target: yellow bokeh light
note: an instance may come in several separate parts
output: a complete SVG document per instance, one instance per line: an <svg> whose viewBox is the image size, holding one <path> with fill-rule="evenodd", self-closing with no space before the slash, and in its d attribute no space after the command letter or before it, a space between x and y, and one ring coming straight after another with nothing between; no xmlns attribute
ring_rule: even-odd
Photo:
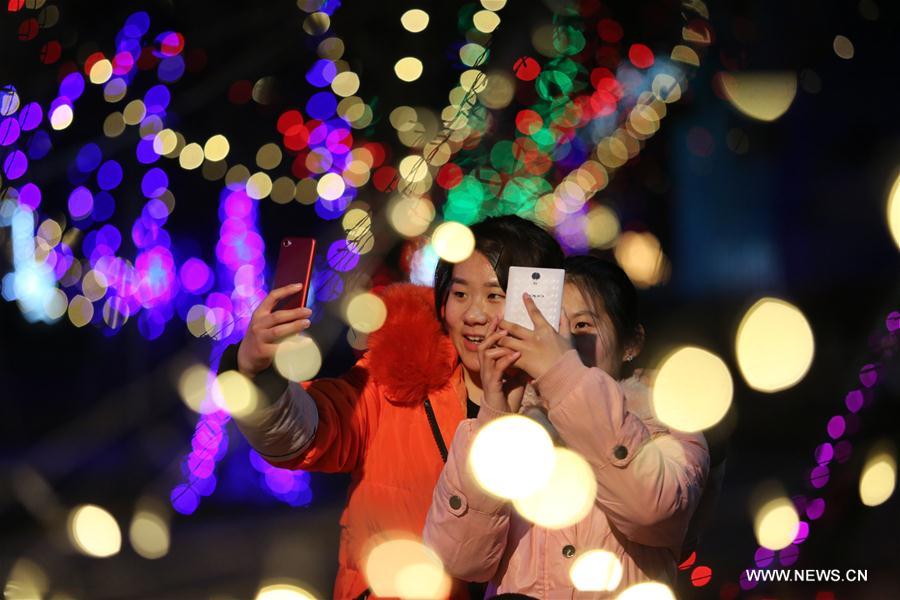
<svg viewBox="0 0 900 600"><path fill-rule="evenodd" d="M796 537L799 529L799 516L791 500L785 497L779 497L766 502L757 512L754 519L754 531L759 545L774 551L782 549L791 544Z"/></svg>
<svg viewBox="0 0 900 600"><path fill-rule="evenodd" d="M275 180L272 184L272 190L270 195L273 201L279 204L286 204L292 201L294 198L296 187L295 181L286 175Z"/></svg>
<svg viewBox="0 0 900 600"><path fill-rule="evenodd" d="M456 263L466 260L472 253L475 247L474 235L466 225L457 222L449 221L438 226L432 234L431 243L437 255L445 261Z"/></svg>
<svg viewBox="0 0 900 600"><path fill-rule="evenodd" d="M739 325L736 340L736 354L738 365L745 380L751 388L770 393L790 388L801 380L809 370L813 358L815 345L812 331L808 322L801 311L790 303L774 298L763 298L754 304L747 312Z"/></svg>
<svg viewBox="0 0 900 600"><path fill-rule="evenodd" d="M398 165L399 174L406 182L414 183L423 181L428 175L428 165L421 155L410 155L403 158Z"/></svg>
<svg viewBox="0 0 900 600"><path fill-rule="evenodd" d="M92 320L94 313L93 303L86 297L82 295L77 295L69 302L68 311L69 319L75 327L82 327L88 324Z"/></svg>
<svg viewBox="0 0 900 600"><path fill-rule="evenodd" d="M796 73L792 72L747 72L741 73L721 74L721 88L728 101L740 112L751 118L767 122L774 121L783 115L790 107L796 95L798 83Z"/></svg>
<svg viewBox="0 0 900 600"><path fill-rule="evenodd" d="M388 208L388 219L391 226L400 234L408 238L416 237L425 233L433 221L436 215L435 207L429 199L409 196L409 197L398 196L394 198Z"/></svg>
<svg viewBox="0 0 900 600"><path fill-rule="evenodd" d="M357 295L352 298L347 305L346 314L346 321L357 331L368 334L378 330L384 323L387 317L387 309L382 299L374 294L366 292Z"/></svg>
<svg viewBox="0 0 900 600"><path fill-rule="evenodd" d="M174 131L170 129L164 129L155 135L153 142L153 148L156 153L160 155L167 155L174 151L178 142L178 137Z"/></svg>
<svg viewBox="0 0 900 600"><path fill-rule="evenodd" d="M414 128L418 122L418 118L416 110L412 107L408 106L400 106L392 110L388 117L391 124L396 130L401 132L410 130Z"/></svg>
<svg viewBox="0 0 900 600"><path fill-rule="evenodd" d="M46 574L40 566L30 560L22 558L16 561L9 573L4 588L4 600L32 600L44 598L49 588L49 581Z"/></svg>
<svg viewBox="0 0 900 600"><path fill-rule="evenodd" d="M616 260L637 287L646 288L660 283L665 273L666 262L659 241L652 233L628 231L620 236L614 251Z"/></svg>
<svg viewBox="0 0 900 600"><path fill-rule="evenodd" d="M247 179L246 186L246 193L250 198L258 200L265 198L271 193L273 185L271 178L268 174L261 172L256 172Z"/></svg>
<svg viewBox="0 0 900 600"><path fill-rule="evenodd" d="M67 104L60 104L50 115L50 119L51 127L55 130L62 130L68 127L73 122L73 112L71 107Z"/></svg>
<svg viewBox="0 0 900 600"><path fill-rule="evenodd" d="M656 417L671 428L686 432L697 432L712 427L724 417L731 405L733 394L733 382L728 368L718 356L704 349L688 346L680 349L669 355L661 364L652 388L652 404Z"/></svg>
<svg viewBox="0 0 900 600"><path fill-rule="evenodd" d="M360 86L360 80L358 75L351 71L346 71L335 76L331 83L331 87L335 94L341 97L347 97L351 96L357 92Z"/></svg>
<svg viewBox="0 0 900 600"><path fill-rule="evenodd" d="M136 553L145 558L151 560L161 558L168 553L170 545L170 538L169 523L160 510L138 509L135 514L130 525L129 532L130 542Z"/></svg>
<svg viewBox="0 0 900 600"><path fill-rule="evenodd" d="M223 160L226 158L230 150L230 145L227 139L224 135L218 134L210 137L206 142L203 149L205 158L211 161L215 162Z"/></svg>
<svg viewBox="0 0 900 600"><path fill-rule="evenodd" d="M143 101L139 99L135 99L128 103L123 110L123 117L126 124L131 125L135 125L141 122L146 115L146 108Z"/></svg>
<svg viewBox="0 0 900 600"><path fill-rule="evenodd" d="M522 517L540 526L551 529L559 529L573 525L582 520L591 510L596 499L597 485L593 471L585 459L573 451L566 448L555 448L555 459L552 473L544 486L534 493L514 501L514 506Z"/></svg>
<svg viewBox="0 0 900 600"><path fill-rule="evenodd" d="M477 30L483 33L491 33L500 25L500 18L497 14L490 10L482 10L475 13L473 17L473 24Z"/></svg>
<svg viewBox="0 0 900 600"><path fill-rule="evenodd" d="M586 232L588 240L591 246L595 248L608 248L614 245L618 237L620 230L620 223L618 218L613 210L605 206L600 205L591 209L587 215L586 224Z"/></svg>
<svg viewBox="0 0 900 600"><path fill-rule="evenodd" d="M191 143L184 146L179 155L179 165L186 170L191 170L199 168L203 162L204 158L203 149L198 143Z"/></svg>
<svg viewBox="0 0 900 600"><path fill-rule="evenodd" d="M885 444L870 451L861 473L859 484L859 492L862 503L867 506L873 507L885 503L892 495L896 486L897 463L894 448Z"/></svg>
<svg viewBox="0 0 900 600"><path fill-rule="evenodd" d="M89 504L77 507L69 513L67 530L70 541L77 550L86 555L101 558L112 556L120 552L122 537L118 524L111 514L99 506Z"/></svg>
<svg viewBox="0 0 900 600"><path fill-rule="evenodd" d="M207 389L212 381L211 372L206 366L197 364L187 367L180 375L177 386L180 396L186 405L195 412L205 414L215 412L219 408L213 403L207 401Z"/></svg>
<svg viewBox="0 0 900 600"><path fill-rule="evenodd" d="M105 136L111 138L117 137L123 133L126 125L123 116L120 112L113 112L105 118L103 125L103 131ZM52 117L51 119L51 126L52 124Z"/></svg>
<svg viewBox="0 0 900 600"><path fill-rule="evenodd" d="M485 90L488 85L488 77L481 71L477 69L470 69L463 72L459 78L460 85L464 90L479 93Z"/></svg>
<svg viewBox="0 0 900 600"><path fill-rule="evenodd" d="M672 103L677 101L681 98L682 92L681 88L678 82L673 76L666 73L660 73L654 77L651 88L654 96L658 99L666 103Z"/></svg>
<svg viewBox="0 0 900 600"><path fill-rule="evenodd" d="M291 336L279 343L274 360L274 365L277 371L287 380L297 382L311 380L317 375L322 363L322 357L321 352L314 339L304 334Z"/></svg>
<svg viewBox="0 0 900 600"><path fill-rule="evenodd" d="M556 456L551 438L543 427L531 419L517 415L510 415L492 421L480 429L471 445L468 463L475 480L485 491L500 498L517 499L531 495L546 486L553 472Z"/></svg>
<svg viewBox="0 0 900 600"><path fill-rule="evenodd" d="M255 600L316 600L317 596L311 592L294 582L279 581L277 582L267 582L262 585L255 596Z"/></svg>
<svg viewBox="0 0 900 600"><path fill-rule="evenodd" d="M234 370L229 370L217 375L212 392L212 398L218 407L229 412L233 417L240 418L248 416L257 409L259 401L259 393L252 381L242 374Z"/></svg>
<svg viewBox="0 0 900 600"><path fill-rule="evenodd" d="M577 590L582 591L613 591L619 586L623 572L622 564L613 553L603 550L591 550L579 556L572 565L569 572L570 579Z"/></svg>
<svg viewBox="0 0 900 600"><path fill-rule="evenodd" d="M833 49L836 55L843 59L848 60L853 59L855 52L854 46L850 39L842 35L837 35L833 41Z"/></svg>
<svg viewBox="0 0 900 600"><path fill-rule="evenodd" d="M886 209L888 226L895 243L900 249L900 175L898 175L894 182L889 195Z"/></svg>
<svg viewBox="0 0 900 600"><path fill-rule="evenodd" d="M451 579L445 572L439 557L430 549L417 540L400 538L385 541L375 546L365 554L364 565L364 574L371 590L380 597L393 597L431 599L445 598L450 591Z"/></svg>
<svg viewBox="0 0 900 600"><path fill-rule="evenodd" d="M481 0L481 5L486 9L492 11L496 11L500 10L506 6L507 0Z"/></svg>
<svg viewBox="0 0 900 600"><path fill-rule="evenodd" d="M328 31L331 25L330 16L324 12L316 12L307 16L302 26L304 31L311 36L316 36L321 35Z"/></svg>
<svg viewBox="0 0 900 600"><path fill-rule="evenodd" d="M112 75L112 63L107 59L102 59L98 61L91 67L89 76L91 83L100 85L107 82Z"/></svg>
<svg viewBox="0 0 900 600"><path fill-rule="evenodd" d="M405 12L401 17L401 23L404 29L413 33L417 33L426 29L429 23L429 17L428 13L420 9L412 9Z"/></svg>
<svg viewBox="0 0 900 600"><path fill-rule="evenodd" d="M676 600L676 597L670 588L664 584L657 582L643 582L629 587L617 596L615 600Z"/></svg>
<svg viewBox="0 0 900 600"><path fill-rule="evenodd" d="M404 57L397 61L394 66L394 70L396 75L401 81L410 82L417 80L421 75L423 71L423 64L418 58L412 57Z"/></svg>
<svg viewBox="0 0 900 600"><path fill-rule="evenodd" d="M317 192L320 197L327 200L335 200L341 197L344 193L346 189L346 184L343 178L338 173L326 173L318 180L317 187Z"/></svg>
<svg viewBox="0 0 900 600"><path fill-rule="evenodd" d="M275 168L281 163L283 156L281 149L276 143L268 143L259 148L256 155L256 164L262 169L270 170Z"/></svg>

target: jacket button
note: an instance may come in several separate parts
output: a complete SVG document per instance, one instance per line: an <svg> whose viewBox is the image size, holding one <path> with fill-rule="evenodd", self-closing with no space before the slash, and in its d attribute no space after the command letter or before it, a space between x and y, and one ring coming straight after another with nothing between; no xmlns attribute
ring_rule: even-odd
<svg viewBox="0 0 900 600"><path fill-rule="evenodd" d="M616 459L621 460L625 459L627 457L628 453L627 449L621 445L617 445L613 450L613 454Z"/></svg>
<svg viewBox="0 0 900 600"><path fill-rule="evenodd" d="M449 498L449 504L452 509L457 510L462 506L462 502L459 496L454 495Z"/></svg>
<svg viewBox="0 0 900 600"><path fill-rule="evenodd" d="M576 548L572 545L565 545L562 550L562 554L567 558L571 558L576 552Z"/></svg>

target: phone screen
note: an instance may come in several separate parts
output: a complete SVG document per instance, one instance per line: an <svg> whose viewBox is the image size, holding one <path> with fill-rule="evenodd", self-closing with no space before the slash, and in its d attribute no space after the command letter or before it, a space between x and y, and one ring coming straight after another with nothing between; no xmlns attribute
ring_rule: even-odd
<svg viewBox="0 0 900 600"><path fill-rule="evenodd" d="M531 296L539 310L554 329L558 331L562 307L562 298L565 279L565 271L561 269L538 268L511 266L508 274L504 319L530 329L535 328L525 307L522 295L525 291Z"/></svg>
<svg viewBox="0 0 900 600"><path fill-rule="evenodd" d="M311 277L315 247L315 240L311 238L287 237L281 240L272 289L295 283L304 283L301 291L279 301L274 310L282 310L298 308L306 305Z"/></svg>

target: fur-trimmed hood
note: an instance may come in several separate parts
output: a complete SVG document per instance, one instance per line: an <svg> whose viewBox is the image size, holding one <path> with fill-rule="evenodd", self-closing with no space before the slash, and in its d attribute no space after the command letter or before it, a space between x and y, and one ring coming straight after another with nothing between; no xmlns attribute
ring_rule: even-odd
<svg viewBox="0 0 900 600"><path fill-rule="evenodd" d="M460 359L450 339L445 333L434 312L434 297L433 288L408 284L392 284L377 293L386 305L387 317L381 328L369 335L368 342L369 366L372 377L382 388L389 401L399 404L413 404L423 402L429 393L436 391L447 385Z"/></svg>

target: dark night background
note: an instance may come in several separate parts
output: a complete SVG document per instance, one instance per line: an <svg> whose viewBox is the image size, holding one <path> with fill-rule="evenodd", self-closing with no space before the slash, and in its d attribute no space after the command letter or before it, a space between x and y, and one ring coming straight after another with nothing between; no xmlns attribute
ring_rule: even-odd
<svg viewBox="0 0 900 600"><path fill-rule="evenodd" d="M858 371L875 357L887 313L900 309L899 257L885 221L885 202L900 163L900 127L896 106L900 16L893 1L708 2L715 38L686 97L676 104L636 161L618 173L605 194L626 228L653 230L673 265L669 283L641 293L649 344L641 359L645 367L677 345L698 343L725 359L736 381L732 413L709 436L727 456L726 480L715 519L702 541L697 562L713 568L713 581L704 588L680 587L684 598L714 598L751 563L756 546L748 500L759 482L775 479L793 494L815 494L808 481L815 446L827 440L826 421L843 410L844 394L859 386ZM63 507L91 501L107 508L124 525L139 495L168 496L196 419L179 398L174 383L181 366L208 356L209 347L173 322L160 338L148 343L131 323L111 337L94 328L26 323L14 302L0 304L0 577L23 555L38 561L53 584L78 598L250 598L264 577L291 576L328 595L336 566L338 518L347 482L341 477L312 475L313 504L294 509L257 490L246 467L247 446L233 428L217 491L192 516L173 516L171 552L158 561L143 560L125 543L119 556L101 561L73 554L27 502L37 472ZM53 34L70 45L63 54L71 58L107 48L128 13L148 10L154 26L184 33L187 53L202 48L206 66L175 84L170 112L190 140L226 132L234 159L250 164L260 143L276 138L275 121L284 108L301 104L309 90L302 76L316 55L301 27L304 14L291 1L244 2L159 0L142 2L58 2L62 14ZM898 373L896 360L882 364L882 382L861 415L848 462L834 466L829 483L820 493L829 506L802 547L796 568L869 569L868 585L795 584L746 593L742 597L814 598L829 590L838 598L888 598L900 593L897 496L875 509L861 505L856 488L866 449L878 438L898 439ZM345 58L362 79L360 97L377 97L382 108L406 104L441 107L457 75L446 58L455 39L457 2L343 1L331 25L346 43ZM770 395L753 392L741 381L734 357L733 338L743 312L762 295L775 295L797 304L810 321L816 340L815 360L806 378L793 389ZM714 75L723 69L806 71L789 112L773 123L755 122L741 115L715 92ZM220 184L171 168L171 186L179 201L168 228L211 261L217 228L216 205ZM37 60L38 43L16 40L21 16L0 11L0 84L14 83L23 99L44 99L55 92L56 69ZM51 186L64 187L64 167L82 142L93 139L115 154L115 142L102 137L102 102L95 93L35 172ZM490 67L510 69L517 56L532 51L529 32L551 15L541 1L511 0L503 10ZM671 2L605 2L630 39L652 39L660 47L670 46L680 33L680 18ZM333 226L318 219L310 207L262 202L260 227L268 242L285 234L332 236ZM233 105L225 99L232 81L275 77L276 100L269 106ZM424 57L425 73L416 83L401 85L393 76L392 63L402 54ZM323 375L340 374L354 359L340 331L324 360ZM403 35L398 16L413 6L427 10L432 18L426 35ZM713 140L706 157L688 151L688 139L700 127ZM831 41L839 33L854 41L855 56L847 61L836 56ZM371 138L396 142L384 112ZM140 208L121 198L115 219L126 223ZM10 269L6 238L1 232L3 273Z"/></svg>

